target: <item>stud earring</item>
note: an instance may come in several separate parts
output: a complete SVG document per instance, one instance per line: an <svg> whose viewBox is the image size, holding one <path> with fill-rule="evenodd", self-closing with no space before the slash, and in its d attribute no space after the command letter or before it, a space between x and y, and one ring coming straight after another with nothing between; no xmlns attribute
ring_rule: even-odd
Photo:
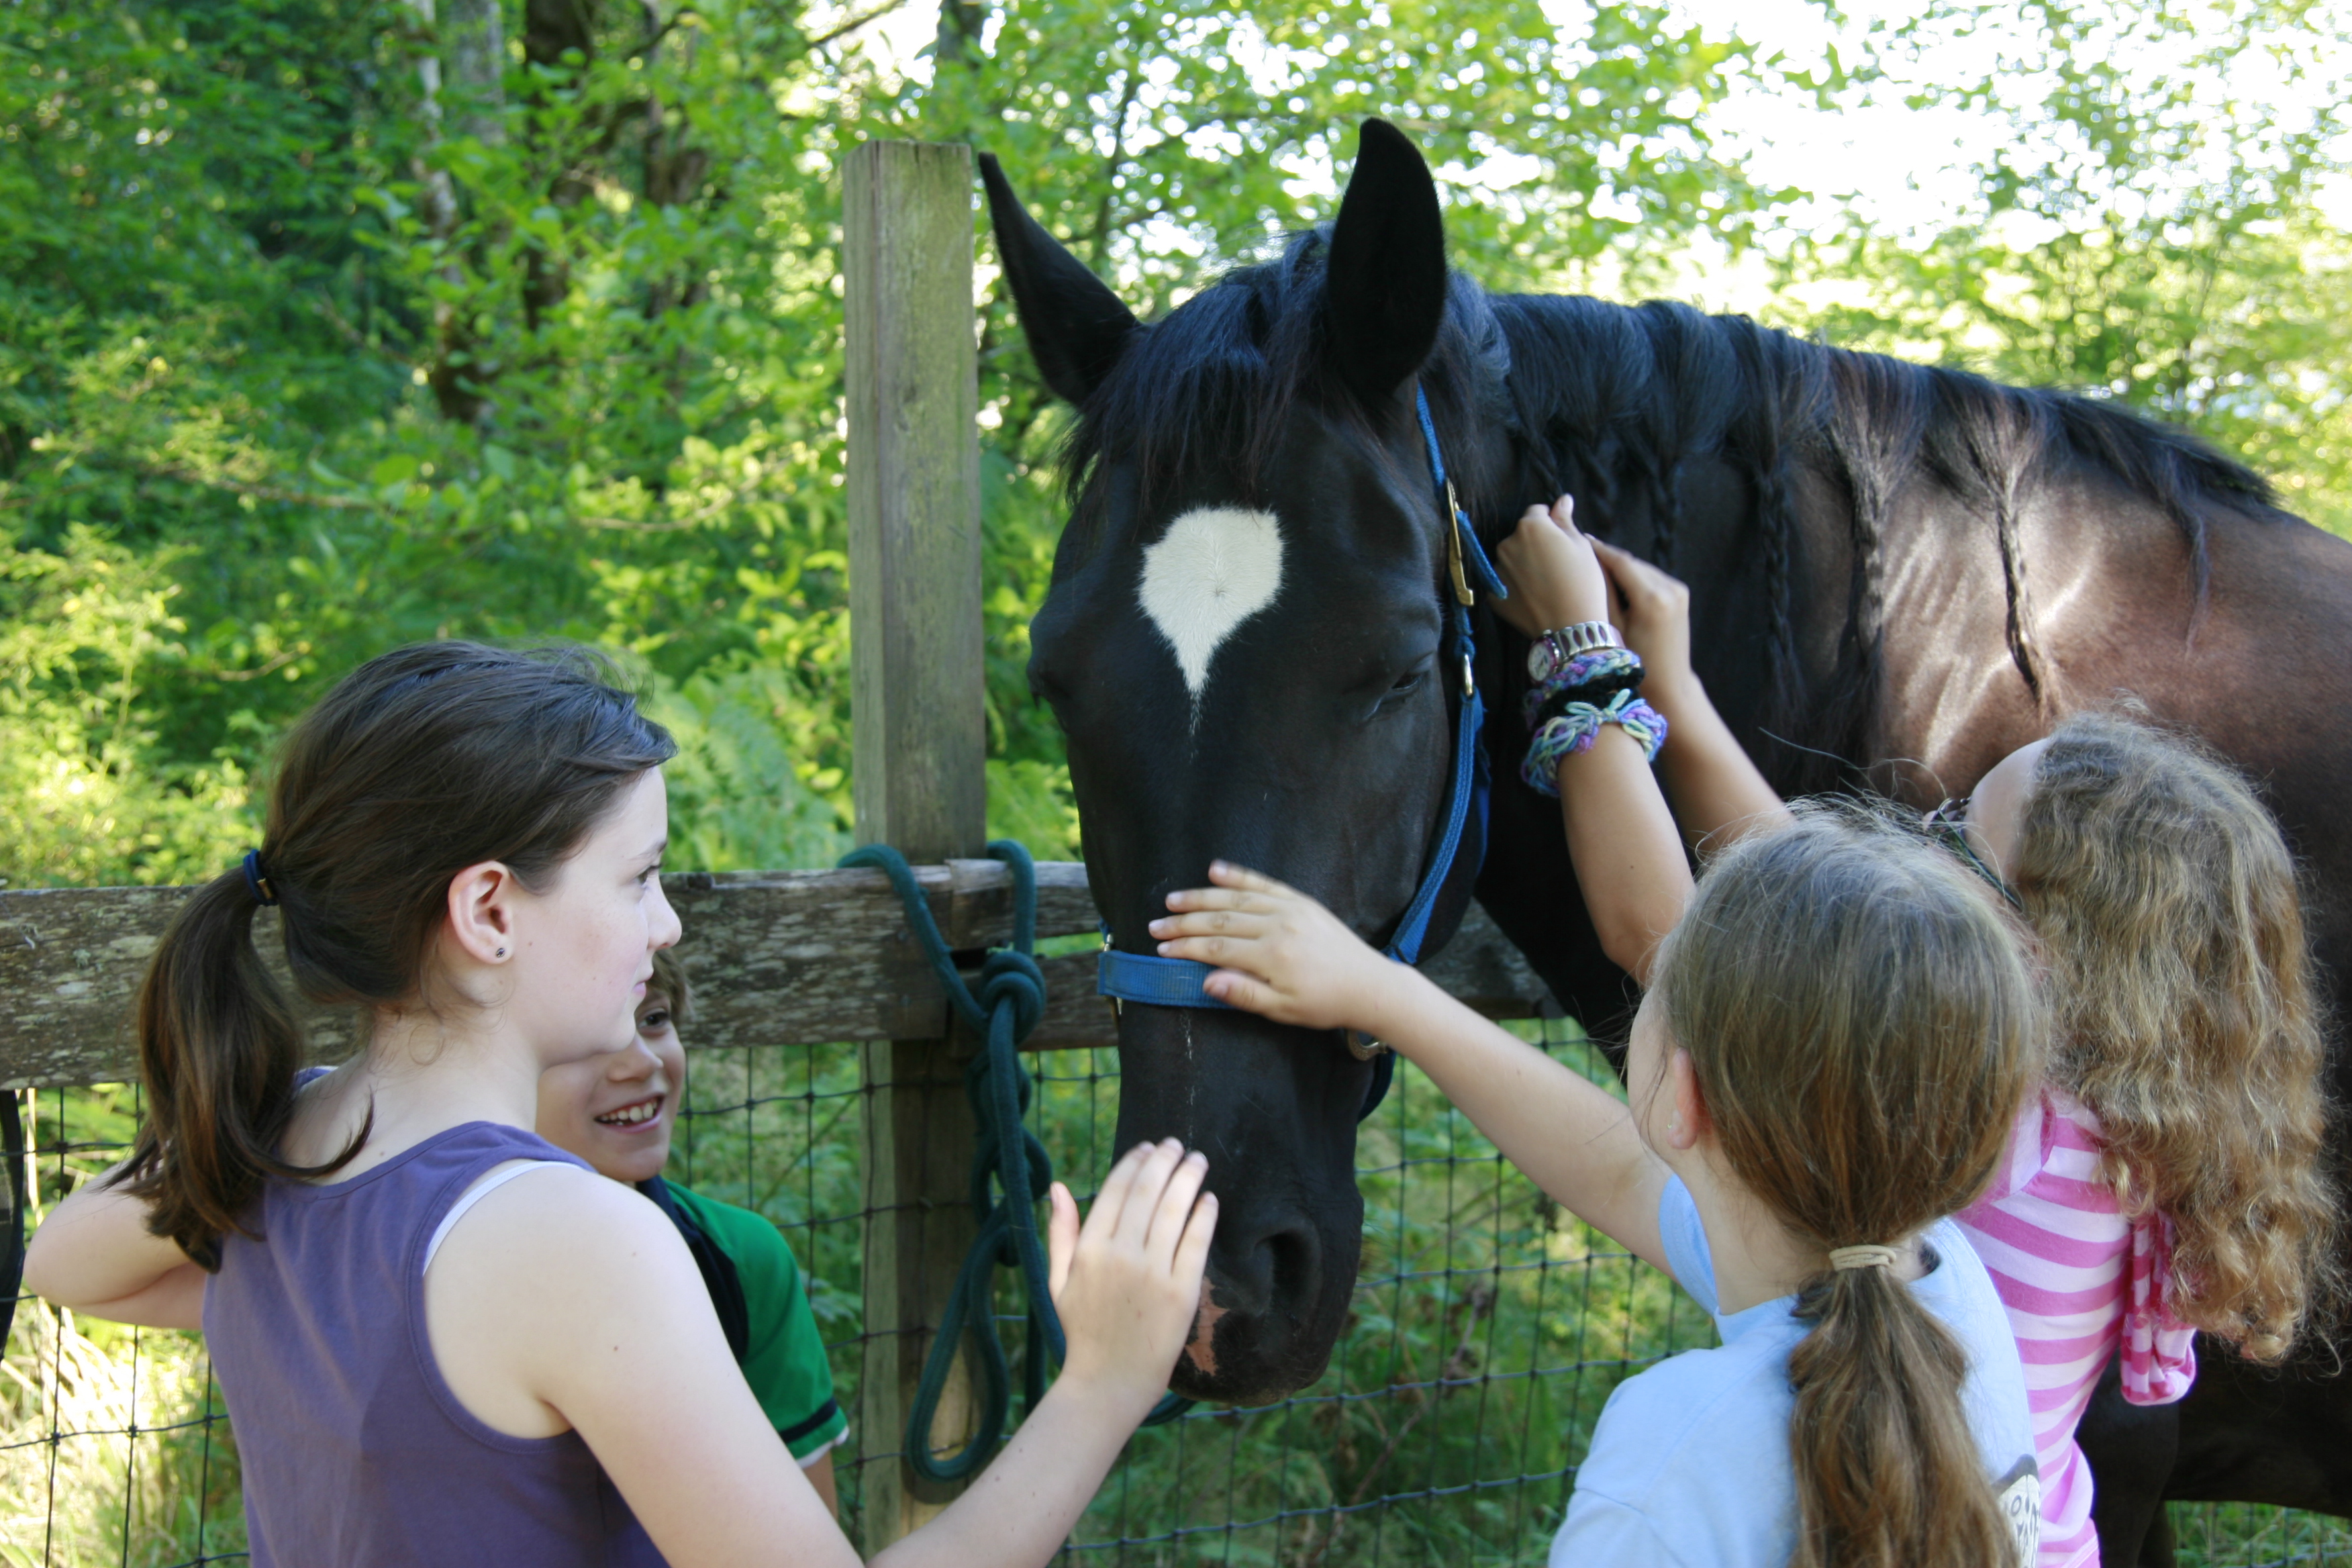
<svg viewBox="0 0 2352 1568"><path fill-rule="evenodd" d="M496 949L496 956L502 958L507 954L507 949L502 946Z"/></svg>

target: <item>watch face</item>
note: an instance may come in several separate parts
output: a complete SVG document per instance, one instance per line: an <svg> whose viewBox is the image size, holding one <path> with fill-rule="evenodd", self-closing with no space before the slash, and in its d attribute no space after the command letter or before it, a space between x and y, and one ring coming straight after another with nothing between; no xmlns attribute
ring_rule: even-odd
<svg viewBox="0 0 2352 1568"><path fill-rule="evenodd" d="M1538 682L1548 678L1558 667L1559 662L1552 640L1549 636L1538 637L1531 645L1526 662L1530 679Z"/></svg>

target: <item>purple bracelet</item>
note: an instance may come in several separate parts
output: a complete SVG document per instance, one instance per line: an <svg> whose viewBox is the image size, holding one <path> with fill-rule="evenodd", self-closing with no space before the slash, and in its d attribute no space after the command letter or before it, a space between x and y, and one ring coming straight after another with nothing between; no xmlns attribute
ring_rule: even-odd
<svg viewBox="0 0 2352 1568"><path fill-rule="evenodd" d="M1541 707L1558 693L1601 680L1631 677L1637 684L1644 668L1639 655L1621 647L1604 647L1578 655L1530 689L1523 702L1523 721L1532 726Z"/></svg>

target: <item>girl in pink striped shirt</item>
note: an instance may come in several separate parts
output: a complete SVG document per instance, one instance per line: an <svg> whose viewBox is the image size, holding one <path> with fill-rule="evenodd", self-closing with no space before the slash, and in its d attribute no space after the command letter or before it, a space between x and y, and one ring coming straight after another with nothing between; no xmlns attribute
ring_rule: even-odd
<svg viewBox="0 0 2352 1568"><path fill-rule="evenodd" d="M2322 1167L2323 1054L2292 860L2274 823L2242 776L2193 742L2125 717L2083 713L1996 764L1969 800L1939 806L1927 824L2032 925L2046 966L2057 1033L2050 1079L2023 1110L1994 1184L1958 1218L1995 1280L2024 1362L2042 1488L2038 1568L2096 1568L2091 1476L2074 1432L2106 1363L2119 1360L2124 1397L2139 1405L2178 1401L2194 1380L2193 1335L2210 1331L2249 1360L2275 1363L2290 1351L2332 1257L2335 1198ZM1618 627L1646 665L1644 697L1672 725L1659 767L1681 824L1694 844L1787 819L1786 810L1710 704L1690 665L1685 586L1622 550L1530 519L1499 555L1520 605L1540 609L1549 576L1591 569L1575 559L1588 542L1612 580ZM1597 930L1629 930L1650 889L1585 886Z"/></svg>
<svg viewBox="0 0 2352 1568"><path fill-rule="evenodd" d="M2043 1481L2043 1565L2096 1564L2091 1474L2073 1435L2107 1361L2117 1359L2125 1398L2142 1405L2179 1400L2194 1380L2193 1332L2204 1329L2258 1363L2284 1359L2305 1317L2335 1209L2318 1163L2323 1131L2322 1055L2291 859L2273 821L2240 774L2191 742L2122 716L2081 714L1995 765L1969 801L1931 814L1931 823L2008 893L2036 932L2049 973L2058 1047L2049 1085L2021 1115L2001 1174L1960 1219L2007 1305L2026 1368Z"/></svg>

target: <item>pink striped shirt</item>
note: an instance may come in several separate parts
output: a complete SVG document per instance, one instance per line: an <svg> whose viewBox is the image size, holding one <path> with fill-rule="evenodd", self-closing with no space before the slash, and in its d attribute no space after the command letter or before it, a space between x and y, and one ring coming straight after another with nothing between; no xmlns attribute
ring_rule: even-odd
<svg viewBox="0 0 2352 1568"><path fill-rule="evenodd" d="M2159 1214L2135 1222L2125 1217L2113 1188L2099 1178L2100 1134L2095 1114L2056 1088L2047 1088L2021 1112L2000 1172L1985 1195L1956 1217L1990 1274L2009 1317L2023 1362L2042 1484L2042 1533L2036 1568L2096 1568L2100 1555L2092 1517L2092 1477L2074 1434L2109 1357L2120 1355L2123 1392L2136 1405L2165 1404L2183 1398L2195 1375L2193 1333L2169 1309L2171 1224Z"/></svg>

